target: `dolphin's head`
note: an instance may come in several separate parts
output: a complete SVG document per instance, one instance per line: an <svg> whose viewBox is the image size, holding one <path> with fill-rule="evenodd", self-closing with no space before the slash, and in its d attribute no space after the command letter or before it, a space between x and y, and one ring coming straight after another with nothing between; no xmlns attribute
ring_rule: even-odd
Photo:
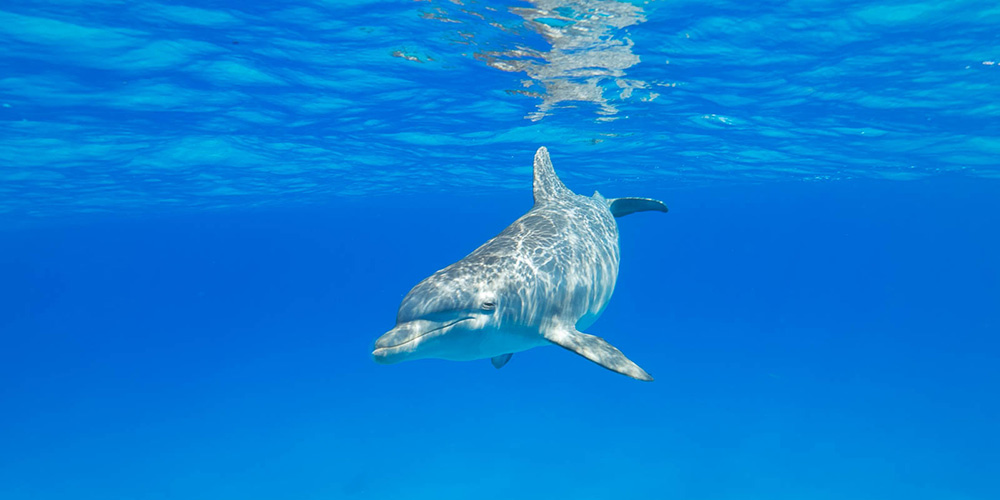
<svg viewBox="0 0 1000 500"><path fill-rule="evenodd" d="M373 355L376 362L387 364L421 358L469 359L478 344L481 335L499 324L500 299L494 288L481 280L481 274L469 269L446 268L419 283L404 298L399 308L395 327L377 339L374 346Z"/></svg>

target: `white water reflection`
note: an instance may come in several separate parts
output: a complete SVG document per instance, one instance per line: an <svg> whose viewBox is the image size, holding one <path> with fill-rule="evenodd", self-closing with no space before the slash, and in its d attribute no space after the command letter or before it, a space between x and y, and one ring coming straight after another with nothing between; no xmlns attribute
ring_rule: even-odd
<svg viewBox="0 0 1000 500"><path fill-rule="evenodd" d="M633 43L623 29L645 21L643 10L638 6L614 0L530 0L531 7L515 7L508 10L524 19L527 27L539 33L551 47L547 52L521 47L506 50L476 53L476 57L490 66L503 71L525 73L530 79L524 81L524 89L515 92L542 98L537 110L525 117L536 121L550 114L553 109L581 102L590 102L598 105L599 120L613 120L620 110L612 103L614 93L620 99L631 99L634 89L648 89L647 82L626 78L626 70L641 61L632 51ZM647 92L642 99L649 100L657 97L657 93Z"/></svg>

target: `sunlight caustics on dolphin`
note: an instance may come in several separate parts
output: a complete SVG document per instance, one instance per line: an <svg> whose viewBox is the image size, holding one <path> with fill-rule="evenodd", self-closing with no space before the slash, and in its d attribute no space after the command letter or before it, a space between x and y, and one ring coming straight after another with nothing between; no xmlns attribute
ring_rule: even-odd
<svg viewBox="0 0 1000 500"><path fill-rule="evenodd" d="M605 199L597 192L591 197L577 195L564 186L555 173L546 148L542 147L534 155L533 208L463 259L423 279L406 296L399 307L395 327L377 339L373 353L374 361L387 364L414 359L433 358L461 361L489 358L497 369L505 365L513 353L554 343L609 369L639 380L652 381L652 377L604 339L581 332L595 322L611 299L620 263L616 218L640 211L668 211L663 202L644 198Z"/></svg>

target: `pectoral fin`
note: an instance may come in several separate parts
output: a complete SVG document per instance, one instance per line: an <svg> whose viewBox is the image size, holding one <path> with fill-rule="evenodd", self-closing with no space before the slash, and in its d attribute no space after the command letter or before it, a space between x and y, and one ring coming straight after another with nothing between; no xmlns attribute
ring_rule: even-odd
<svg viewBox="0 0 1000 500"><path fill-rule="evenodd" d="M501 368L512 358L512 353L508 353L502 355L496 356L491 358L491 362L493 366L497 369Z"/></svg>
<svg viewBox="0 0 1000 500"><path fill-rule="evenodd" d="M576 353L608 369L638 380L647 381L653 381L652 377L613 346L600 337L579 332L572 328L555 328L544 332L544 337L551 342Z"/></svg>

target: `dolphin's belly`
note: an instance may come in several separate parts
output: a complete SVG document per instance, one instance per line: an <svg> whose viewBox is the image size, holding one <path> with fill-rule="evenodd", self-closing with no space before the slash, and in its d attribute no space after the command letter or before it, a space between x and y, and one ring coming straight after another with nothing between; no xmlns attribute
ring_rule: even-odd
<svg viewBox="0 0 1000 500"><path fill-rule="evenodd" d="M604 307L600 307L597 312L584 314L576 323L576 329L579 331L584 331L594 324L603 312ZM605 300L605 307L607 303Z"/></svg>
<svg viewBox="0 0 1000 500"><path fill-rule="evenodd" d="M463 332L462 338L451 339L447 347L441 349L435 357L456 361L465 361L490 358L504 354L520 352L536 347L550 344L538 331L526 328Z"/></svg>

